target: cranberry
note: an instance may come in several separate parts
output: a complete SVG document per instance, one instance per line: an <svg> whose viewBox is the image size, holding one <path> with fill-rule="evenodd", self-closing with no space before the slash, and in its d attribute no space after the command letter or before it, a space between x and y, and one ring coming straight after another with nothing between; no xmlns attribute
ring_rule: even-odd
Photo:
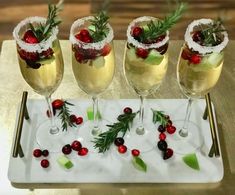
<svg viewBox="0 0 235 195"><path fill-rule="evenodd" d="M54 52L51 48L47 49L46 51L42 51L41 55L45 58L49 58L52 57L52 56Z"/></svg>
<svg viewBox="0 0 235 195"><path fill-rule="evenodd" d="M193 40L194 41L200 44L200 46L203 42L203 38L204 39L203 35L201 31L195 31L193 34L192 38Z"/></svg>
<svg viewBox="0 0 235 195"><path fill-rule="evenodd" d="M171 148L167 148L166 151L163 152L163 159L166 160L172 157L173 155L173 150Z"/></svg>
<svg viewBox="0 0 235 195"><path fill-rule="evenodd" d="M133 149L131 152L133 156L139 156L140 152L138 149Z"/></svg>
<svg viewBox="0 0 235 195"><path fill-rule="evenodd" d="M75 52L74 54L76 59L79 63L82 63L85 58L83 54L79 52Z"/></svg>
<svg viewBox="0 0 235 195"><path fill-rule="evenodd" d="M137 38L142 34L143 30L142 28L137 26L136 28L135 26L132 32L132 36L135 38Z"/></svg>
<svg viewBox="0 0 235 195"><path fill-rule="evenodd" d="M165 140L162 140L158 141L157 147L158 145L159 150L164 151L167 149L167 145L168 146L166 141Z"/></svg>
<svg viewBox="0 0 235 195"><path fill-rule="evenodd" d="M184 48L181 54L181 57L185 60L190 60L191 58L191 53L189 49Z"/></svg>
<svg viewBox="0 0 235 195"><path fill-rule="evenodd" d="M37 158L41 157L42 153L43 152L39 149L35 149L33 152L33 156Z"/></svg>
<svg viewBox="0 0 235 195"><path fill-rule="evenodd" d="M136 55L144 59L147 58L149 52L148 51L148 50L141 48L137 48L136 51Z"/></svg>
<svg viewBox="0 0 235 195"><path fill-rule="evenodd" d="M156 38L156 41L157 43L162 41L166 36L167 35L160 35L160 36Z"/></svg>
<svg viewBox="0 0 235 195"><path fill-rule="evenodd" d="M79 33L75 35L75 38L81 41L82 41L82 35Z"/></svg>
<svg viewBox="0 0 235 195"><path fill-rule="evenodd" d="M41 166L44 168L45 168L49 167L49 163L50 164L48 160L47 159L43 159L41 162Z"/></svg>
<svg viewBox="0 0 235 195"><path fill-rule="evenodd" d="M89 31L86 29L81 29L79 33L82 37L89 36L90 36Z"/></svg>
<svg viewBox="0 0 235 195"><path fill-rule="evenodd" d="M176 129L176 127L171 125L168 125L166 128L167 132L170 134L171 134L175 133Z"/></svg>
<svg viewBox="0 0 235 195"><path fill-rule="evenodd" d="M64 146L63 145L62 152L66 155L70 154L72 150L70 145L68 144Z"/></svg>
<svg viewBox="0 0 235 195"><path fill-rule="evenodd" d="M195 64L199 64L200 63L202 58L201 57L201 56L197 54L194 54L191 56L190 63Z"/></svg>
<svg viewBox="0 0 235 195"><path fill-rule="evenodd" d="M72 114L71 116L70 114L70 122L75 123L77 119L76 115Z"/></svg>
<svg viewBox="0 0 235 195"><path fill-rule="evenodd" d="M124 139L121 137L117 137L114 142L115 145L118 146L125 144L124 143Z"/></svg>
<svg viewBox="0 0 235 195"><path fill-rule="evenodd" d="M132 113L132 109L129 107L125 107L123 111L125 114L131 114Z"/></svg>
<svg viewBox="0 0 235 195"><path fill-rule="evenodd" d="M46 157L49 155L49 151L47 150L43 150L42 153L43 156Z"/></svg>
<svg viewBox="0 0 235 195"><path fill-rule="evenodd" d="M77 125L79 125L83 123L83 118L81 117L77 117L76 122Z"/></svg>
<svg viewBox="0 0 235 195"><path fill-rule="evenodd" d="M124 153L127 151L127 147L124 145L120 145L118 148L119 153L123 154Z"/></svg>
<svg viewBox="0 0 235 195"><path fill-rule="evenodd" d="M86 43L90 43L94 40L91 39L93 38L89 36L84 36L83 38L82 36L82 41Z"/></svg>
<svg viewBox="0 0 235 195"><path fill-rule="evenodd" d="M160 133L159 136L160 141L161 140L165 140L166 138L166 134L164 133Z"/></svg>
<svg viewBox="0 0 235 195"><path fill-rule="evenodd" d="M88 149L84 147L82 148L78 151L78 154L79 156L83 156L87 155L88 151Z"/></svg>
<svg viewBox="0 0 235 195"><path fill-rule="evenodd" d="M106 56L110 53L111 49L111 45L110 44L106 44L103 48L101 52L101 56Z"/></svg>
<svg viewBox="0 0 235 195"><path fill-rule="evenodd" d="M23 39L26 43L35 44L35 43L39 43L38 39L37 38L32 30L27 30L24 34Z"/></svg>
<svg viewBox="0 0 235 195"><path fill-rule="evenodd" d="M71 146L73 150L78 151L82 148L82 144L78 141L76 140L72 142Z"/></svg>
<svg viewBox="0 0 235 195"><path fill-rule="evenodd" d="M158 130L160 132L165 132L166 130L164 126L163 125L159 125Z"/></svg>
<svg viewBox="0 0 235 195"><path fill-rule="evenodd" d="M53 101L52 104L53 109L59 109L64 105L64 101L60 99L57 99Z"/></svg>

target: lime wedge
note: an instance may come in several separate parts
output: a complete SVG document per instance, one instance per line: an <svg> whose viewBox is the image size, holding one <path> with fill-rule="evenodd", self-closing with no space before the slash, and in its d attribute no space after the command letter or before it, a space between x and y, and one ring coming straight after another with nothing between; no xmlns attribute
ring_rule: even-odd
<svg viewBox="0 0 235 195"><path fill-rule="evenodd" d="M137 169L144 172L147 172L147 166L143 160L139 157L133 157L132 162L133 166Z"/></svg>
<svg viewBox="0 0 235 195"><path fill-rule="evenodd" d="M95 26L94 25L90 25L89 27L88 25L88 29L93 32L96 30Z"/></svg>
<svg viewBox="0 0 235 195"><path fill-rule="evenodd" d="M97 57L95 60L94 59L92 63L94 67L95 66L96 68L100 68L104 66L105 62L105 61L103 56L99 56L101 57Z"/></svg>
<svg viewBox="0 0 235 195"><path fill-rule="evenodd" d="M73 167L73 163L66 157L64 156L60 156L57 160L58 163L63 167L67 169L69 169Z"/></svg>
<svg viewBox="0 0 235 195"><path fill-rule="evenodd" d="M152 49L148 55L148 57L144 60L147 64L154 65L159 65L162 61L164 57L163 55L162 55L157 51L153 49Z"/></svg>
<svg viewBox="0 0 235 195"><path fill-rule="evenodd" d="M49 64L56 59L55 58L53 55L52 57L38 60L37 63L39 63L43 65L45 64Z"/></svg>
<svg viewBox="0 0 235 195"><path fill-rule="evenodd" d="M92 107L88 107L87 110L87 116L88 120L94 120L93 108ZM100 112L98 110L97 116L98 114L98 119L102 119Z"/></svg>
<svg viewBox="0 0 235 195"><path fill-rule="evenodd" d="M193 169L198 170L200 170L199 164L197 158L196 154L194 153L190 154L188 154L183 157L183 160L185 163L186 164Z"/></svg>

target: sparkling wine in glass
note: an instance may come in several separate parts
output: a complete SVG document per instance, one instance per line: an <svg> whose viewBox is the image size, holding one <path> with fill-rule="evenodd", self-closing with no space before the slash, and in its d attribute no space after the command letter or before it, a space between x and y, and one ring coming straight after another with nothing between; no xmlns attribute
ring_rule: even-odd
<svg viewBox="0 0 235 195"><path fill-rule="evenodd" d="M115 63L114 50L112 42L113 38L113 32L112 28L108 22L108 17L102 11L95 17L91 16L82 18L77 20L72 24L70 32L70 39L72 46L72 67L75 78L79 87L86 93L92 97L93 103L93 120L85 122L79 131L79 135L91 145L90 148L93 148L93 143L90 142L93 136L96 136L106 129L106 125L104 119L99 119L98 96L107 89L112 81L114 75L115 69Z"/></svg>
<svg viewBox="0 0 235 195"><path fill-rule="evenodd" d="M58 33L58 29L56 21L56 16L51 15L51 18L37 17L30 17L23 20L16 26L13 32L14 39L16 39L17 53L21 74L30 87L38 94L45 96L49 109L49 113L53 113L51 102L51 96L61 83L63 76L64 68L64 64L61 51L60 44L57 38ZM60 151L64 140L66 140L66 132L61 132L53 114L51 114L50 119L40 123L37 129L36 140L39 145L42 149L47 149L52 152L56 152ZM52 8L48 11L56 13L60 10L61 1L56 5L48 5Z"/></svg>
<svg viewBox="0 0 235 195"><path fill-rule="evenodd" d="M185 42L181 49L181 52L178 60L177 71L177 77L179 85L181 90L188 98L188 105L185 120L175 123L179 130L179 135L182 139L180 140L183 141L180 145L180 149L178 149L178 152L183 153L187 153L192 152L199 148L203 144L201 135L200 130L193 122L189 120L190 118L192 104L194 99L200 98L204 96L211 91L211 89L215 86L219 79L223 65L224 57L224 49L228 42L228 35L220 20L203 19L192 21L192 23L188 27L185 34Z"/></svg>

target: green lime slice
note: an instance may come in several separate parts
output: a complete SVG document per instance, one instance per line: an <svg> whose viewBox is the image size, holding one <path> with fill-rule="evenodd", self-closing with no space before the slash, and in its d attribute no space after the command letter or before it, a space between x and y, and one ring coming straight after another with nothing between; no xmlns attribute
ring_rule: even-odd
<svg viewBox="0 0 235 195"><path fill-rule="evenodd" d="M199 164L197 158L196 154L194 153L190 154L188 154L183 157L183 160L185 163L186 164L193 169L198 170L200 170Z"/></svg>
<svg viewBox="0 0 235 195"><path fill-rule="evenodd" d="M53 55L52 57L38 60L37 63L39 63L43 65L45 64L49 64L56 59L55 58Z"/></svg>
<svg viewBox="0 0 235 195"><path fill-rule="evenodd" d="M73 163L69 160L71 159L68 159L68 158L64 156L60 156L57 160L58 163L63 167L67 169L69 169L73 167Z"/></svg>
<svg viewBox="0 0 235 195"><path fill-rule="evenodd" d="M147 172L147 166L143 160L139 157L133 157L132 162L133 166L138 170L145 172Z"/></svg>
<svg viewBox="0 0 235 195"><path fill-rule="evenodd" d="M148 56L145 60L144 59L145 63L152 65L159 65L162 61L164 58L164 56L162 55L157 51L153 49L152 49L148 55Z"/></svg>

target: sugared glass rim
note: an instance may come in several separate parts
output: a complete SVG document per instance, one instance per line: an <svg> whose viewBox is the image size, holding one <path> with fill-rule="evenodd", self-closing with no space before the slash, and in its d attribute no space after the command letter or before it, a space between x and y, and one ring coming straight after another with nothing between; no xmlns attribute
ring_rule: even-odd
<svg viewBox="0 0 235 195"><path fill-rule="evenodd" d="M222 32L220 32L224 35L224 39L219 45L213 46L202 46L193 40L191 33L193 32L195 26L197 26L201 24L208 24L213 23L213 21L212 19L208 19L205 18L201 19L195 20L191 23L190 23L186 30L184 38L187 43L189 48L194 50L195 51L199 52L201 54L206 54L214 52L218 52L219 53L225 48L228 43L228 35L226 31ZM225 29L223 25L222 27L224 29Z"/></svg>
<svg viewBox="0 0 235 195"><path fill-rule="evenodd" d="M148 16L143 16L135 19L128 25L127 32L127 41L132 44L136 47L146 49L158 48L166 44L169 40L169 31L166 31L166 35L164 39L158 43L146 44L140 42L135 39L134 38L131 34L132 30L133 27L136 26L136 23L144 22L145 21L157 20L159 19L154 17Z"/></svg>
<svg viewBox="0 0 235 195"><path fill-rule="evenodd" d="M41 41L40 43L30 44L23 41L19 36L19 32L21 29L23 27L30 23L45 23L47 19L43 17L35 16L34 17L30 17L26 18L19 23L18 24L14 29L13 32L13 36L17 43L20 48L28 52L37 52L42 53L40 52L45 51L51 47L52 47L52 45L53 41L57 39L58 29L58 27L57 26L52 29L52 32L50 37L46 40Z"/></svg>
<svg viewBox="0 0 235 195"><path fill-rule="evenodd" d="M107 35L102 41L91 43L86 43L79 40L75 38L75 33L79 33L74 31L76 30L75 29L83 25L84 25L85 21L88 21L94 19L94 16L89 16L85 17L75 20L71 26L69 39L72 44L76 44L84 49L94 49L99 50L103 48L104 46L112 41L114 36L113 30L110 24L108 22L107 27L109 30L109 31Z"/></svg>

